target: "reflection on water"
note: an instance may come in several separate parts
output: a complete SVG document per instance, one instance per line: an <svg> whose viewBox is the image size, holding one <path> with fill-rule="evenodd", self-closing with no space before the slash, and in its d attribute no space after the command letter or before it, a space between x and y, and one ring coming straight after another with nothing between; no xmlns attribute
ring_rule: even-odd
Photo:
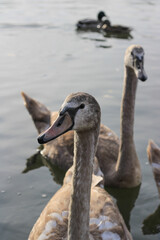
<svg viewBox="0 0 160 240"><path fill-rule="evenodd" d="M2 24L1 22L0 26L0 30L1 28L4 29L2 28L7 29L18 29L29 28L33 29L31 28L43 28L50 29L55 28L55 26L46 24L40 24L36 23L26 24L18 24L4 23Z"/></svg>
<svg viewBox="0 0 160 240"><path fill-rule="evenodd" d="M101 42L99 43L104 42L104 43L107 41L104 39L102 39L90 37L84 37L82 34L82 39L87 40L93 41L98 43ZM105 44L102 45L103 44L98 44L97 47L102 48L110 48L113 46L110 45L106 45L108 44L104 45Z"/></svg>
<svg viewBox="0 0 160 240"><path fill-rule="evenodd" d="M112 195L116 200L117 205L121 213L128 228L130 230L132 229L130 225L130 220L131 212L135 205L137 197L138 197L140 189L140 185L138 186L130 189L116 188L108 188L107 186L106 191L107 189L108 193Z"/></svg>
<svg viewBox="0 0 160 240"><path fill-rule="evenodd" d="M92 38L93 37L88 38L90 37L82 37L82 39L87 40L85 39L98 42L106 42L106 40L104 39Z"/></svg>
<svg viewBox="0 0 160 240"><path fill-rule="evenodd" d="M77 29L78 34L79 33L90 32L97 32L99 33L106 38L114 38L125 39L129 39L127 40L133 39L133 37L131 33L129 32L116 32L112 31L108 32L110 31L99 30L95 31L87 29L88 30L81 30ZM97 41L97 39L95 39L93 40Z"/></svg>
<svg viewBox="0 0 160 240"><path fill-rule="evenodd" d="M103 48L105 49L106 47L107 49L113 47L111 45L107 46L108 45L99 45L96 47Z"/></svg>
<svg viewBox="0 0 160 240"><path fill-rule="evenodd" d="M152 214L145 219L144 218L142 229L144 235L150 235L160 233L160 204L158 207L153 214Z"/></svg>
<svg viewBox="0 0 160 240"><path fill-rule="evenodd" d="M41 167L46 166L49 170L51 174L53 177L53 181L54 181L58 184L63 184L63 180L65 173L64 171L60 169L56 166L52 164L49 158L46 158L41 155L40 151L38 151L38 152L30 157L26 160L26 168L21 172L23 173L27 173L32 170L34 170Z"/></svg>
<svg viewBox="0 0 160 240"><path fill-rule="evenodd" d="M103 31L103 36L107 38L114 38L125 39L129 39L127 40L133 39L133 37L130 32L122 33L124 32L120 33L122 32L118 33L114 32L107 32Z"/></svg>

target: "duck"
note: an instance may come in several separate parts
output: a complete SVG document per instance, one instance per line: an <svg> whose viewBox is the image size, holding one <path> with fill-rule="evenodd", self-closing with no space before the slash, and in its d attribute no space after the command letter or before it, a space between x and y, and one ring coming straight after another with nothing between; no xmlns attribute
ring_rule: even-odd
<svg viewBox="0 0 160 240"><path fill-rule="evenodd" d="M66 239L67 240L89 240L100 239L104 240L109 239L127 239L131 240L132 236L128 230L120 213L112 198L110 196L102 187L97 185L101 182L102 178L97 176L93 175L93 167L94 157L96 150L100 126L101 112L99 104L94 97L87 93L78 92L69 95L65 100L61 107L57 118L55 121L46 131L39 135L38 140L39 144L43 144L57 138L61 135L68 131L74 130L74 163L72 168L67 172L62 186L51 199L42 212L30 233L28 240Z"/></svg>
<svg viewBox="0 0 160 240"><path fill-rule="evenodd" d="M104 11L99 11L97 15L97 19L83 19L78 21L76 25L77 30L89 31L93 31L98 32L101 30L101 24L104 22L110 26L110 22L108 17L107 16Z"/></svg>
<svg viewBox="0 0 160 240"><path fill-rule="evenodd" d="M97 27L101 29L103 33L110 34L114 34L118 36L118 34L129 34L132 30L132 28L130 27L119 25L112 25L110 21L108 23L108 20L103 18L102 17L102 21L101 21L99 26Z"/></svg>
<svg viewBox="0 0 160 240"><path fill-rule="evenodd" d="M124 60L124 80L121 107L120 130L120 140L115 132L105 125L101 124L96 154L97 164L98 162L97 175L103 176L105 186L107 187L130 188L139 186L141 182L141 169L139 160L136 152L134 140L134 115L136 92L139 78L143 82L147 80L147 76L144 67L144 49L139 45L131 45L126 50ZM41 154L54 164L66 171L73 165L73 132L71 131L50 142L45 144ZM24 100L24 103L39 133L45 130L56 118L59 112L51 112L46 106L22 92L22 96Z"/></svg>
<svg viewBox="0 0 160 240"><path fill-rule="evenodd" d="M156 184L158 190L159 196L160 198L160 148L154 141L150 139L148 143L147 150L147 152L148 160L152 168L153 173Z"/></svg>
<svg viewBox="0 0 160 240"><path fill-rule="evenodd" d="M132 38L132 35L130 34L132 30L132 28L130 27L119 25L112 25L111 22L108 17L104 11L99 11L97 15L97 19L84 19L77 22L76 26L77 30L88 31L93 31L103 33L104 36L107 37L128 38Z"/></svg>

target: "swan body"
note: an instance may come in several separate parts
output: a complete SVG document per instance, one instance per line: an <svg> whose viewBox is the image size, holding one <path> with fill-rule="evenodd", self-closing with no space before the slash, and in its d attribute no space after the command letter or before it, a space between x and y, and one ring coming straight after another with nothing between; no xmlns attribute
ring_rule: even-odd
<svg viewBox="0 0 160 240"><path fill-rule="evenodd" d="M63 185L48 203L35 224L29 236L29 240L45 240L50 239L59 240L63 239L72 240L96 240L100 239L102 240L111 239L115 240L122 239L132 239L132 238L117 208L112 199L106 191L99 186L103 178L93 175L93 164L98 138L100 123L100 108L98 103L91 95L84 93L76 93L67 97L60 110L58 117L50 128L48 129L38 137L39 143L45 143L60 136L66 131L75 130L74 135L74 162L73 166L66 174Z"/></svg>
<svg viewBox="0 0 160 240"><path fill-rule="evenodd" d="M157 187L159 195L160 197L160 147L156 144L155 144L153 140L149 140L147 148L147 153L149 162L152 168L153 173L154 177Z"/></svg>

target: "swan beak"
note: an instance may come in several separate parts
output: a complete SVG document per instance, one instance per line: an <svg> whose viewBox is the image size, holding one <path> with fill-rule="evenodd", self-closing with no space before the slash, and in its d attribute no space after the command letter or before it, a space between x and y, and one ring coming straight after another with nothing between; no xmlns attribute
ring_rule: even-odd
<svg viewBox="0 0 160 240"><path fill-rule="evenodd" d="M68 131L72 129L73 125L73 122L68 112L67 112L61 116L59 115L58 117L53 124L44 132L40 135L39 135L37 139L39 143L39 144L43 144L48 142L54 139Z"/></svg>

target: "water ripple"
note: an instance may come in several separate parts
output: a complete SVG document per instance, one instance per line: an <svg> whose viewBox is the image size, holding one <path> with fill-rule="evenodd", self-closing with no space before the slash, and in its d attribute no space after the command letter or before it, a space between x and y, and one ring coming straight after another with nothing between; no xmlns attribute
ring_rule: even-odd
<svg viewBox="0 0 160 240"><path fill-rule="evenodd" d="M22 24L17 24L5 23L1 23L0 26L1 29L13 29L28 28L42 28L51 29L56 28L58 27L48 24L40 24L36 23Z"/></svg>

